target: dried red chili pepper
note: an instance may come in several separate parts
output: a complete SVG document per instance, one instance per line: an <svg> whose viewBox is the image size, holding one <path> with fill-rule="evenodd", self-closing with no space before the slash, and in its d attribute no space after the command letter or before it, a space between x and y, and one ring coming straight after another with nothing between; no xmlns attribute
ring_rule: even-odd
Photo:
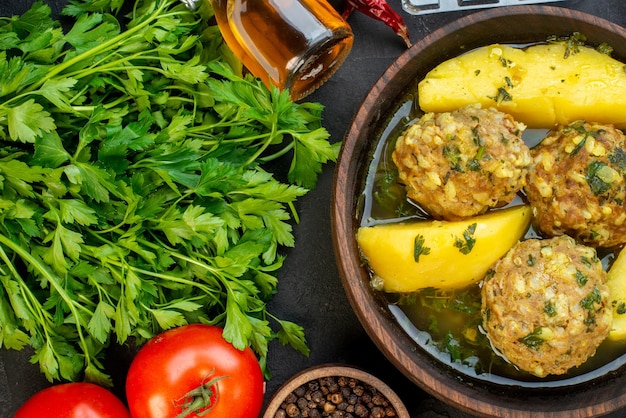
<svg viewBox="0 0 626 418"><path fill-rule="evenodd" d="M381 21L394 30L394 32L402 38L407 46L407 48L411 46L408 29L402 17L394 10L390 7L386 0L346 0L346 2L342 15L346 20L355 9L367 15L368 16Z"/></svg>

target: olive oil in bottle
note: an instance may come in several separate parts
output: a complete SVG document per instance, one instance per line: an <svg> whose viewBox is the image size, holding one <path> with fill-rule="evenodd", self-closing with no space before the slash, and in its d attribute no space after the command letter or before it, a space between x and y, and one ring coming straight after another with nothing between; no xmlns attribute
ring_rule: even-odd
<svg viewBox="0 0 626 418"><path fill-rule="evenodd" d="M292 99L297 100L306 96L327 80L339 67L350 51L353 41L353 34L349 25L326 0L211 0L215 11L215 16L225 41L248 70L268 85L274 85L282 89L289 89Z"/></svg>

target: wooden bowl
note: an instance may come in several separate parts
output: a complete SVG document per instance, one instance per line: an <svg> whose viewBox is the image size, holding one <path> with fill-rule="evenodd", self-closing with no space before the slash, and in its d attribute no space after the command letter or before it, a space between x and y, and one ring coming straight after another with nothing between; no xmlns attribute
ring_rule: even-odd
<svg viewBox="0 0 626 418"><path fill-rule="evenodd" d="M410 418L408 411L400 399L394 391L382 381L376 377L360 369L350 366L338 364L325 364L309 368L297 374L287 381L278 389L269 402L265 412L262 418L274 418L281 405L289 395L302 386L322 378L331 377L344 377L351 378L371 386L384 396L395 410L398 418Z"/></svg>
<svg viewBox="0 0 626 418"><path fill-rule="evenodd" d="M364 178L371 156L372 149L388 117L395 111L400 99L408 89L415 89L418 81L430 70L443 61L475 48L494 43L520 44L542 41L552 35L565 36L577 31L587 36L589 45L607 43L615 49L612 56L626 63L626 29L605 20L583 13L556 7L528 5L489 9L471 14L437 30L416 43L396 60L383 74L370 91L358 110L346 134L336 170L333 189L331 217L336 258L343 284L354 311L371 338L382 352L397 368L420 388L437 398L465 412L483 416L508 416L533 417L544 414L553 417L598 416L626 407L626 374L620 369L606 373L603 377L577 386L543 388L539 390L511 386L485 385L473 381L443 365L419 347L402 328L390 311L384 297L370 288L368 273L362 264L354 234L359 226L359 207Z"/></svg>

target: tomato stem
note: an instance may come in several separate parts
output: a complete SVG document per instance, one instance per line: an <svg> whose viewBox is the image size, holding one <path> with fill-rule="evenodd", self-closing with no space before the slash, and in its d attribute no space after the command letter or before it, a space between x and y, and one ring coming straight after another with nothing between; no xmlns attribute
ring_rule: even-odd
<svg viewBox="0 0 626 418"><path fill-rule="evenodd" d="M192 413L199 417L207 415L215 406L219 399L219 387L216 383L229 376L220 376L212 378L211 377L215 371L213 369L203 380L200 385L187 393L180 399L178 401L182 410L181 413L176 416L176 418L186 418Z"/></svg>

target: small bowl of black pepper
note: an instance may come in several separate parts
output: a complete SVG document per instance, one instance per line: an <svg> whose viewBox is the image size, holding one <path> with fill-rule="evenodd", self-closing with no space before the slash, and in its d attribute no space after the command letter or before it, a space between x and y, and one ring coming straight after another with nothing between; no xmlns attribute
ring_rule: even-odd
<svg viewBox="0 0 626 418"><path fill-rule="evenodd" d="M409 418L409 413L397 394L386 384L376 377L360 369L351 366L332 364L326 364L307 369L294 376L280 387L269 402L262 418L398 418Z"/></svg>

